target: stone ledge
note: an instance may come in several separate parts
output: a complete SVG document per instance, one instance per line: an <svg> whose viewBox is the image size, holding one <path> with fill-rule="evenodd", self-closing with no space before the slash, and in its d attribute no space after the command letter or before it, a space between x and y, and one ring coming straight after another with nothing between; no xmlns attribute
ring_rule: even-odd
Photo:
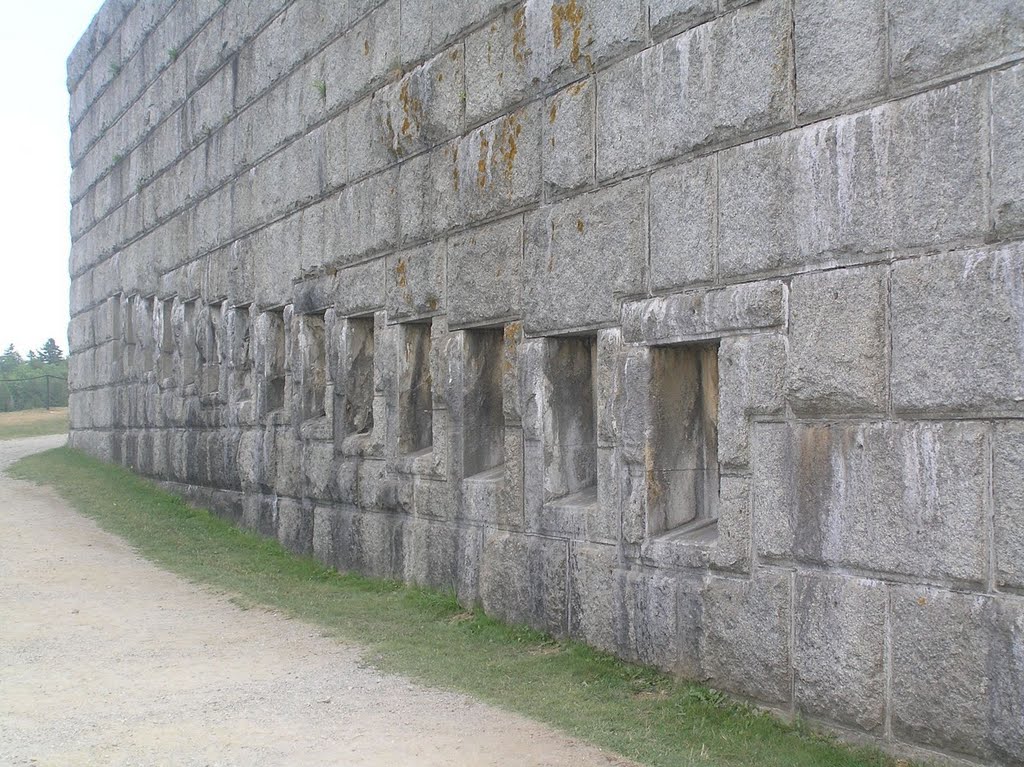
<svg viewBox="0 0 1024 767"><path fill-rule="evenodd" d="M692 342L785 325L788 305L788 287L782 281L774 280L679 294L626 303L622 307L623 338L626 342L656 345Z"/></svg>

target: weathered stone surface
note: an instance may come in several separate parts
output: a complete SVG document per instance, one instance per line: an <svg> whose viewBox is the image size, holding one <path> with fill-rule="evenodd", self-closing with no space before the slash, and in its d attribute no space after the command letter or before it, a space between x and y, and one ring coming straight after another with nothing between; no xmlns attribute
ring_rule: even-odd
<svg viewBox="0 0 1024 767"><path fill-rule="evenodd" d="M844 565L873 571L983 583L987 575L985 518L987 431L984 425L967 422L881 422L862 424L759 425L755 432L754 480L757 487L754 511L755 535L761 556L833 566Z"/></svg>
<svg viewBox="0 0 1024 767"><path fill-rule="evenodd" d="M393 158L402 158L421 151L450 138L461 131L466 103L467 86L462 46L455 46L432 58L397 81L384 87L373 96L373 122L367 129L381 140ZM359 130L350 122L349 137ZM359 176L353 168L350 175Z"/></svg>
<svg viewBox="0 0 1024 767"><path fill-rule="evenodd" d="M500 618L571 636L911 754L939 752L985 764L1023 764L1024 422L1024 207L1022 13L1008 0L969 3L869 0L305 0L220 4L110 1L71 62L71 444L150 476L221 515L340 569L444 589Z"/></svg>
<svg viewBox="0 0 1024 767"><path fill-rule="evenodd" d="M651 33L656 37L679 30L695 26L713 17L717 11L717 3L713 0L649 0L649 9Z"/></svg>
<svg viewBox="0 0 1024 767"><path fill-rule="evenodd" d="M289 499L280 499L277 504L277 536L280 543L286 548L298 554L308 555L312 553L313 533L313 511L300 502Z"/></svg>
<svg viewBox="0 0 1024 767"><path fill-rule="evenodd" d="M566 582L568 564L566 543L562 540L495 532L485 537L480 577L481 598L485 611L511 623L525 623L556 635L564 634L567 629L568 609Z"/></svg>
<svg viewBox="0 0 1024 767"><path fill-rule="evenodd" d="M685 288L713 281L716 269L716 228L717 164L713 158L705 158L656 172L651 176L650 188L651 288L656 291Z"/></svg>
<svg viewBox="0 0 1024 767"><path fill-rule="evenodd" d="M449 297L448 315L450 326L456 327L493 321L517 316L520 312L522 276L523 220L521 216L514 216L500 222L474 229L452 238L449 242L447 271L448 275L447 293Z"/></svg>
<svg viewBox="0 0 1024 767"><path fill-rule="evenodd" d="M788 373L788 399L795 411L819 414L883 412L887 405L887 358L888 330L886 322L887 281L885 268L873 267L864 269L850 269L798 276L791 282L790 303L790 339Z"/></svg>
<svg viewBox="0 0 1024 767"><path fill-rule="evenodd" d="M1018 243L920 258L894 264L892 275L892 391L894 408L906 412L968 412L973 409L1020 411L1024 401L1024 251Z"/></svg>
<svg viewBox="0 0 1024 767"><path fill-rule="evenodd" d="M511 113L473 131L458 141L452 151L447 172L441 175L455 187L458 203L457 220L463 223L474 222L509 211L538 199L541 192L541 104L535 104ZM450 156L442 155L444 161Z"/></svg>
<svg viewBox="0 0 1024 767"><path fill-rule="evenodd" d="M947 747L976 756L985 756L988 730L988 688L990 677L989 656L993 633L990 598L981 595L960 594L923 586L892 588L892 725L895 733L935 747Z"/></svg>
<svg viewBox="0 0 1024 767"><path fill-rule="evenodd" d="M880 582L863 579L807 574L796 577L794 604L795 625L794 672L795 703L802 712L870 731L878 731L884 724L885 685L885 618L888 595L885 586Z"/></svg>
<svg viewBox="0 0 1024 767"><path fill-rule="evenodd" d="M1024 187L1024 148L1019 140L1019 126L1024 123L1024 66L1018 66L992 74L992 123L991 127L992 177L992 213L997 231L1007 234L1020 231L1024 226L1024 201L1020 192Z"/></svg>
<svg viewBox="0 0 1024 767"><path fill-rule="evenodd" d="M1002 61L1024 49L1024 10L1013 0L995 0L970 6L951 0L941 0L928 4L917 3L912 0L896 0L889 5L891 77L898 86L907 87L926 81L977 69Z"/></svg>
<svg viewBox="0 0 1024 767"><path fill-rule="evenodd" d="M981 83L968 81L860 113L815 124L799 130L723 151L719 159L719 271L732 276L820 262L851 254L867 254L877 259L887 249L917 247L980 234L985 228L985 126Z"/></svg>
<svg viewBox="0 0 1024 767"><path fill-rule="evenodd" d="M797 80L796 85L796 109L801 118L808 119L872 99L882 94L886 86L886 20L884 0L844 0L837 2L822 0L799 0L794 6L794 32Z"/></svg>
<svg viewBox="0 0 1024 767"><path fill-rule="evenodd" d="M789 79L791 48L789 42L791 23L788 3L772 0L736 12L690 30L651 49L650 62L652 82L650 92L650 113L653 120L652 160L663 160L710 144L782 125L789 121L793 96Z"/></svg>
<svg viewBox="0 0 1024 767"><path fill-rule="evenodd" d="M989 742L996 758L1016 767L1024 762L1024 697L1021 693L1024 688L1024 659L1020 650L1024 645L1024 610L1019 601L1005 600L993 605L994 623L992 643L989 650L988 668L992 676L989 688Z"/></svg>
<svg viewBox="0 0 1024 767"><path fill-rule="evenodd" d="M420 318L434 314L443 309L443 302L445 294L445 271L447 250L443 241L399 253L388 257L386 265L387 297L386 305L389 317L394 320Z"/></svg>
<svg viewBox="0 0 1024 767"><path fill-rule="evenodd" d="M614 586L617 580L618 556L614 546L575 545L570 549L569 561L570 583L570 598L569 633L580 637L590 645L613 653L619 647L616 632L616 592Z"/></svg>
<svg viewBox="0 0 1024 767"><path fill-rule="evenodd" d="M647 227L646 189L643 180L635 180L542 209L527 216L524 270L524 316L528 333L559 331L610 324L618 318L618 296L640 293L643 289L646 269Z"/></svg>
<svg viewBox="0 0 1024 767"><path fill-rule="evenodd" d="M784 337L777 333L723 338L719 347L718 457L722 467L743 467L750 463L751 417L759 415L773 415L781 412L785 405L785 367L786 353Z"/></svg>
<svg viewBox="0 0 1024 767"><path fill-rule="evenodd" d="M1001 585L1024 588L1024 515L1020 512L1024 507L1024 424L1009 422L996 426L993 438L993 476L995 559L996 581Z"/></svg>
<svg viewBox="0 0 1024 767"><path fill-rule="evenodd" d="M647 26L646 3L641 0L529 0L526 4L526 46L529 51L527 73L531 80L543 83L565 83L591 72L630 49L638 48L646 38Z"/></svg>
<svg viewBox="0 0 1024 767"><path fill-rule="evenodd" d="M652 345L682 343L727 335L739 331L751 331L778 326L784 322L788 296L787 286L777 280L753 284L676 294L666 297L625 303L622 312L623 335L626 342L641 342Z"/></svg>
<svg viewBox="0 0 1024 767"><path fill-rule="evenodd" d="M596 77L598 91L596 128L597 148L597 179L603 182L624 173L642 168L650 163L651 147L650 82L650 53L625 58Z"/></svg>
<svg viewBox="0 0 1024 767"><path fill-rule="evenodd" d="M700 647L704 671L713 684L719 685L765 703L780 704L789 702L791 697L790 634L792 587L790 574L764 572L753 580L710 577L702 590L703 612L703 630Z"/></svg>
<svg viewBox="0 0 1024 767"><path fill-rule="evenodd" d="M466 120L471 124L490 118L524 99L532 91L527 72L527 60L531 53L526 41L526 9L521 6L510 10L466 39Z"/></svg>
<svg viewBox="0 0 1024 767"><path fill-rule="evenodd" d="M697 676L700 668L699 657L698 628L701 624L700 582L684 581L654 573L635 572L621 573L617 580L622 602L621 630L628 654L640 662L672 670L691 678Z"/></svg>
<svg viewBox="0 0 1024 767"><path fill-rule="evenodd" d="M549 194L559 194L576 190L593 182L594 178L595 86L593 80L585 80L570 86L551 97L545 103L544 137L542 148L543 180Z"/></svg>
<svg viewBox="0 0 1024 767"><path fill-rule="evenodd" d="M337 272L333 281L334 289L334 307L339 317L364 314L384 306L386 259L376 259L365 263L342 269Z"/></svg>

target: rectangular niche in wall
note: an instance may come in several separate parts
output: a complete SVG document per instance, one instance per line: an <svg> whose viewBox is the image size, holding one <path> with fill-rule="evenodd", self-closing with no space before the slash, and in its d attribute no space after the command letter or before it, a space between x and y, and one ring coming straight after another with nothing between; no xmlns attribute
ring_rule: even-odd
<svg viewBox="0 0 1024 767"><path fill-rule="evenodd" d="M230 356L231 378L230 390L235 400L240 402L250 400L253 392L252 373L251 316L250 305L234 307L230 314L225 316L225 320L230 316L231 322L228 332L230 340Z"/></svg>
<svg viewBox="0 0 1024 767"><path fill-rule="evenodd" d="M173 298L161 301L160 334L160 344L159 369L158 374L161 379L168 379L172 377L174 372L174 362L175 344L173 324L174 304Z"/></svg>
<svg viewBox="0 0 1024 767"><path fill-rule="evenodd" d="M344 436L356 434L370 434L373 429L374 369L374 317L347 318L345 328L346 337L345 386L341 393L340 409Z"/></svg>
<svg viewBox="0 0 1024 767"><path fill-rule="evenodd" d="M433 444L433 414L432 385L430 365L431 337L431 325L427 323L411 323L402 326L401 371L399 394L399 449L401 453L408 454L430 449Z"/></svg>
<svg viewBox="0 0 1024 767"><path fill-rule="evenodd" d="M183 386L195 386L198 380L200 363L199 336L197 332L197 302L193 300L183 303L183 327L181 335L181 347L180 351L182 366L182 380Z"/></svg>
<svg viewBox="0 0 1024 767"><path fill-rule="evenodd" d="M123 327L122 340L123 346L122 375L129 377L135 375L137 335L135 329L135 307L136 301L135 297L129 297L124 301L123 318Z"/></svg>
<svg viewBox="0 0 1024 767"><path fill-rule="evenodd" d="M271 310L266 313L266 336L264 368L265 382L265 411L269 413L283 409L285 401L286 373L286 332L283 310Z"/></svg>
<svg viewBox="0 0 1024 767"><path fill-rule="evenodd" d="M463 424L463 439L464 449L463 464L465 477L472 476L500 466L504 459L504 420L502 386L503 353L504 333L502 328L471 330L465 332Z"/></svg>
<svg viewBox="0 0 1024 767"><path fill-rule="evenodd" d="M327 369L326 329L325 313L303 315L301 319L301 333L300 348L302 360L302 374L301 415L303 421L326 417Z"/></svg>
<svg viewBox="0 0 1024 767"><path fill-rule="evenodd" d="M143 372L148 373L153 372L156 362L154 351L156 344L154 329L156 322L156 302L154 297L148 297L142 301L141 310L143 314L141 325L143 333L141 337L143 350Z"/></svg>
<svg viewBox="0 0 1024 767"><path fill-rule="evenodd" d="M596 355L596 338L592 336L548 339L545 374L544 433L545 485L545 501L553 501L570 498L574 501L596 500L597 468L596 405L594 390Z"/></svg>
<svg viewBox="0 0 1024 767"><path fill-rule="evenodd" d="M209 305L203 342L200 347L201 353L201 385L203 394L212 398L220 396L221 377L223 322L223 303L214 303Z"/></svg>
<svg viewBox="0 0 1024 767"><path fill-rule="evenodd" d="M655 534L670 532L687 525L698 527L717 518L719 490L718 443L718 343L694 345L659 347L652 348L651 409L652 425L650 451L651 469L648 474L648 533Z"/></svg>

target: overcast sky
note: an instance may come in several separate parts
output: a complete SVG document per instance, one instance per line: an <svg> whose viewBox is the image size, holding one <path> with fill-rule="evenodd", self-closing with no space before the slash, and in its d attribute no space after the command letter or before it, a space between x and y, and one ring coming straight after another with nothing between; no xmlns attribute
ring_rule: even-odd
<svg viewBox="0 0 1024 767"><path fill-rule="evenodd" d="M0 232L0 346L12 343L23 353L42 345L48 337L55 337L62 348L67 349L69 224L68 95L66 85L66 58L101 4L101 0L47 0L43 2L18 2L4 3L4 23L0 27Z"/></svg>

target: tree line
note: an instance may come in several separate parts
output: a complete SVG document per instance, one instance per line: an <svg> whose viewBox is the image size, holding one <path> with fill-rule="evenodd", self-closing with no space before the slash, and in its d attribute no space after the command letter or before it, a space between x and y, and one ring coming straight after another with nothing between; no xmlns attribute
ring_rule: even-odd
<svg viewBox="0 0 1024 767"><path fill-rule="evenodd" d="M67 385L68 363L63 351L53 338L49 338L40 348L29 351L24 358L11 343L0 356L0 412L49 407L66 407L68 402L68 389Z"/></svg>

